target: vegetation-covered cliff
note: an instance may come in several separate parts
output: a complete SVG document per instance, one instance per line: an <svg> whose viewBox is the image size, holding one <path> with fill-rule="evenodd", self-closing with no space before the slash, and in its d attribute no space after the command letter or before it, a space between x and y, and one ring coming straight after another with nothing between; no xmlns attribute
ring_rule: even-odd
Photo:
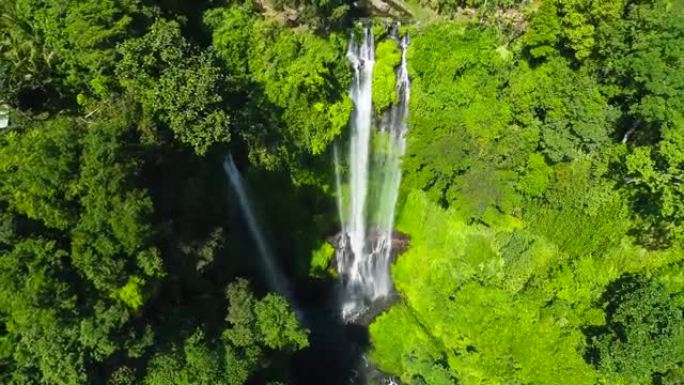
<svg viewBox="0 0 684 385"><path fill-rule="evenodd" d="M372 101L378 114L397 102L394 87L401 51L387 36L395 18L402 21L399 33L411 35L407 58L411 87L409 127L396 225L411 241L390 270L399 300L369 326L368 355L376 367L408 384L684 384L684 2L680 0L488 0L360 2L325 1L5 0L0 3L0 114L9 109L9 125L0 128L0 384L189 385L295 383L307 375L301 368L316 340L315 322L303 315L335 281L326 268L332 252L325 239L339 231L334 189L333 142L346 140L353 106L348 93L353 74L345 54L357 19L369 17L377 39ZM220 164L232 152L249 185L262 225L293 287L297 304L268 291L256 254Z"/></svg>

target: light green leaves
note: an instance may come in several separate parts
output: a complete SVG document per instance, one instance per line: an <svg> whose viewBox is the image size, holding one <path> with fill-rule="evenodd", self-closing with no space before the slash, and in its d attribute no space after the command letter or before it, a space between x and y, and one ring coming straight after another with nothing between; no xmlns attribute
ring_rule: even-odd
<svg viewBox="0 0 684 385"><path fill-rule="evenodd" d="M205 22L213 29L213 44L228 70L234 72L230 80L243 85L242 94L234 98L241 108L241 119L235 122L236 130L249 145L250 159L255 163L270 169L287 167L296 175L310 172L301 168L302 159L322 154L346 126L351 109L351 102L346 93L351 72L344 54L346 40L337 34L320 36L309 31L288 29L271 20L263 20L243 9L232 8L213 11L206 15ZM299 177L300 182L307 177Z"/></svg>
<svg viewBox="0 0 684 385"><path fill-rule="evenodd" d="M0 173L4 181L0 184L0 192L16 209L31 218L42 222L49 227L64 230L74 225L77 219L78 210L77 199L77 177L81 147L79 142L82 125L75 120L64 118L59 118L37 125L23 134L12 133L4 138L5 143L0 147Z"/></svg>
<svg viewBox="0 0 684 385"><path fill-rule="evenodd" d="M142 292L145 282L144 280L136 276L131 276L126 284L112 294L112 297L120 300L129 307L134 310L138 310L143 303L143 294Z"/></svg>
<svg viewBox="0 0 684 385"><path fill-rule="evenodd" d="M523 38L525 45L529 47L532 57L537 58L542 58L553 55L556 51L556 47L561 30L560 22L557 16L557 8L554 1L543 1L533 18L531 22L529 31L525 34Z"/></svg>
<svg viewBox="0 0 684 385"><path fill-rule="evenodd" d="M284 349L295 350L299 350L308 346L308 331L302 329L284 297L272 294L268 295L255 304L254 310L256 315L256 324L260 330L263 342L268 348L281 350Z"/></svg>
<svg viewBox="0 0 684 385"><path fill-rule="evenodd" d="M379 114L384 111L397 101L396 80L396 67L401 63L401 50L396 41L392 39L386 39L377 44L376 51L376 59L373 71L372 88L373 96L372 94L373 103L376 113Z"/></svg>
<svg viewBox="0 0 684 385"><path fill-rule="evenodd" d="M272 349L298 350L308 346L308 331L301 328L294 314L285 299L272 293L258 301L249 290L248 282L243 279L239 279L230 285L226 291L229 302L227 321L231 323L232 327L224 332L225 338L237 347L248 348L251 344L256 346L263 345Z"/></svg>
<svg viewBox="0 0 684 385"><path fill-rule="evenodd" d="M310 264L310 275L318 277L324 277L328 273L334 273L334 269L329 268L331 262L334 258L335 250L331 244L325 241L319 248L312 251L311 259Z"/></svg>
<svg viewBox="0 0 684 385"><path fill-rule="evenodd" d="M532 153L529 157L524 173L519 179L517 188L525 194L531 197L541 197L550 184L550 178L553 173L553 169L547 165L543 155L536 153Z"/></svg>

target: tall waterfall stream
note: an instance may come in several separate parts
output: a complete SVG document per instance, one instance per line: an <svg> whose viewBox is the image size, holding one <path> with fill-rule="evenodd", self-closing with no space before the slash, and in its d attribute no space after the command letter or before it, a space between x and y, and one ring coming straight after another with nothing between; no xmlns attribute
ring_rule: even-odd
<svg viewBox="0 0 684 385"><path fill-rule="evenodd" d="M231 186L237 198L247 226L256 246L260 260L261 266L265 274L266 282L271 290L287 298L292 304L293 298L290 292L286 278L272 252L270 246L262 232L261 228L257 221L252 204L246 190L242 176L237 168L231 155L228 155L225 160L223 166Z"/></svg>

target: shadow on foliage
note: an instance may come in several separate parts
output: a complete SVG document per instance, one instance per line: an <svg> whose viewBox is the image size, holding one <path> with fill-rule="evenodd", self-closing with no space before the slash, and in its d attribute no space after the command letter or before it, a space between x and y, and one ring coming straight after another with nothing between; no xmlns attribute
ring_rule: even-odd
<svg viewBox="0 0 684 385"><path fill-rule="evenodd" d="M644 284L643 279L636 275L632 274L626 274L608 285L598 301L597 305L603 307L606 315L606 324L599 326L594 325L583 328L582 330L586 338L587 347L583 356L586 362L591 364L598 368L600 365L601 359L599 349L595 346L594 342L599 336L613 332L623 343L627 342L626 332L620 323L611 322L621 303L621 299L626 295L637 290Z"/></svg>

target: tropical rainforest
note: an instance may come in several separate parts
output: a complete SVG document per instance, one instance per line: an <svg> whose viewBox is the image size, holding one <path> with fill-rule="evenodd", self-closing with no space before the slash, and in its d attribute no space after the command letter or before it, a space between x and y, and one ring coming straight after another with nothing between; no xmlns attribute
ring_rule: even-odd
<svg viewBox="0 0 684 385"><path fill-rule="evenodd" d="M512 385L559 384L684 385L684 0L671 0L277 0L0 0L0 229L0 383L11 385L164 385L317 384ZM337 319L329 300L337 288L330 236L339 232L333 159L335 144L346 140L354 107L349 92L354 75L346 54L350 41L364 23L372 28L376 42L372 101L378 114L398 102L394 86L401 53L390 31L411 37L406 55L411 83L410 111L395 226L409 241L390 267L396 297L366 325L347 325ZM221 164L230 152L243 176L256 215L293 294L273 292L262 272L258 251ZM370 375L351 381L363 362Z"/></svg>

